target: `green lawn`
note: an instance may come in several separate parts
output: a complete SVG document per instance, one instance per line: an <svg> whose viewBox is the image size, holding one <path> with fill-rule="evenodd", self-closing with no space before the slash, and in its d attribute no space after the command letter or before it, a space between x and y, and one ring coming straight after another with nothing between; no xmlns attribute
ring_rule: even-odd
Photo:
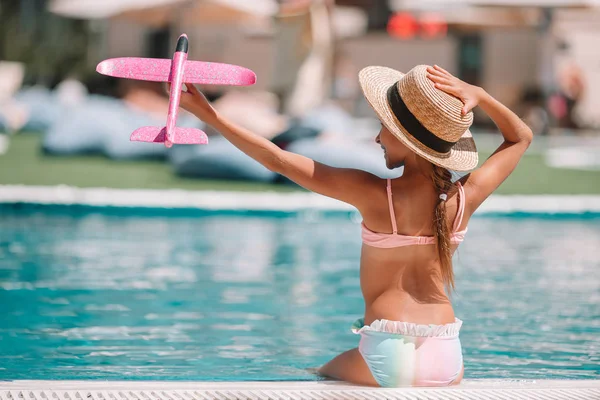
<svg viewBox="0 0 600 400"><path fill-rule="evenodd" d="M216 190L259 191L270 190L284 191L297 190L295 186L289 185L193 179L179 177L174 174L170 165L165 161L116 161L100 156L78 156L60 157L44 155L40 149L41 137L33 134L22 134L12 138L8 152L0 157L0 184L51 185L65 184L70 186L85 187L134 188L161 189Z"/></svg>
<svg viewBox="0 0 600 400"><path fill-rule="evenodd" d="M57 157L43 155L40 151L40 137L36 135L22 134L12 138L8 152L0 157L0 184L53 185L62 184L81 187L139 188L164 189L262 191L266 190L291 191L299 189L292 185L268 184L180 178L174 175L168 163L160 161L116 161L97 156ZM600 172L555 169L545 166L541 154L526 155L517 169L497 192L501 194L600 194ZM486 154L481 154L481 159L485 160Z"/></svg>
<svg viewBox="0 0 600 400"><path fill-rule="evenodd" d="M506 181L502 184L497 193L502 194L567 194L571 195L580 194L600 194L600 171L589 171L551 168L546 165L541 154L525 155L516 169Z"/></svg>

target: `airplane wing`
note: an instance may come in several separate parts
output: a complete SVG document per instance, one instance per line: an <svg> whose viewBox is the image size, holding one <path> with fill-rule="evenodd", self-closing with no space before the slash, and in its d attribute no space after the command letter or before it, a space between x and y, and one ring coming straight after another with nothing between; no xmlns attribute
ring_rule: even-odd
<svg viewBox="0 0 600 400"><path fill-rule="evenodd" d="M169 82L171 79L171 68L172 60L168 59L134 58L115 58L103 61L98 65L96 70L101 74L119 78L133 79L160 82ZM256 76L254 72L246 68L228 64L194 61L186 61L183 81L187 83L218 85L235 85L240 86L251 85L256 82Z"/></svg>
<svg viewBox="0 0 600 400"><path fill-rule="evenodd" d="M254 72L246 68L234 65L217 63L194 61L186 61L183 81L189 83L217 85L232 85L241 86L252 85L256 83L256 76Z"/></svg>
<svg viewBox="0 0 600 400"><path fill-rule="evenodd" d="M169 82L170 78L172 60L168 59L133 58L116 58L103 61L97 66L96 71L101 74L119 78L133 79L160 82Z"/></svg>

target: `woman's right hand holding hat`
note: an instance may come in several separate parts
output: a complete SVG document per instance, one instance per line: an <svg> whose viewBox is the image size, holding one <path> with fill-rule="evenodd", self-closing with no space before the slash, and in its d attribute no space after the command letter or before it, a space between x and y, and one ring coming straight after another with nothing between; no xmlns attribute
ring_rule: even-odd
<svg viewBox="0 0 600 400"><path fill-rule="evenodd" d="M436 88L456 97L462 101L464 105L462 109L462 116L468 114L471 110L477 106L483 97L484 91L481 87L471 85L457 78L439 66L435 65L434 67L428 67L427 70L429 79L434 82Z"/></svg>

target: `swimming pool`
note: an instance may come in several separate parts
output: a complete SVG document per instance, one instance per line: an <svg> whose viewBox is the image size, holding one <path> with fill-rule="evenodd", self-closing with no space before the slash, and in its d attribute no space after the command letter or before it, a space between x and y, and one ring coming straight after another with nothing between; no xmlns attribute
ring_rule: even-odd
<svg viewBox="0 0 600 400"><path fill-rule="evenodd" d="M348 330L363 308L358 287L358 260L360 248L360 231L357 219L313 213L282 217L176 213L157 216L93 210L73 212L66 209L2 207L0 215L0 379L171 380L316 380L306 368L318 366L338 353L356 345L358 338ZM458 292L454 295L457 316L465 321L461 332L467 378L552 379L597 379L600 374L600 219L593 216L577 218L474 217L466 240L455 259Z"/></svg>

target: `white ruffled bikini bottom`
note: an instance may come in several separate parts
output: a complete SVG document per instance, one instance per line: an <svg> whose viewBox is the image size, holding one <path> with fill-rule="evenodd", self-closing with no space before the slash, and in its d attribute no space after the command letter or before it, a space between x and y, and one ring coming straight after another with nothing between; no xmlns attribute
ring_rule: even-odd
<svg viewBox="0 0 600 400"><path fill-rule="evenodd" d="M463 363L462 350L459 338L459 332L463 322L456 318L454 323L442 325L427 325L385 320L376 320L370 325L364 325L364 319L359 319L352 325L352 332L361 335L359 351L369 367L373 376L380 386L385 387L414 386L446 386L452 384L458 377L462 371Z"/></svg>

